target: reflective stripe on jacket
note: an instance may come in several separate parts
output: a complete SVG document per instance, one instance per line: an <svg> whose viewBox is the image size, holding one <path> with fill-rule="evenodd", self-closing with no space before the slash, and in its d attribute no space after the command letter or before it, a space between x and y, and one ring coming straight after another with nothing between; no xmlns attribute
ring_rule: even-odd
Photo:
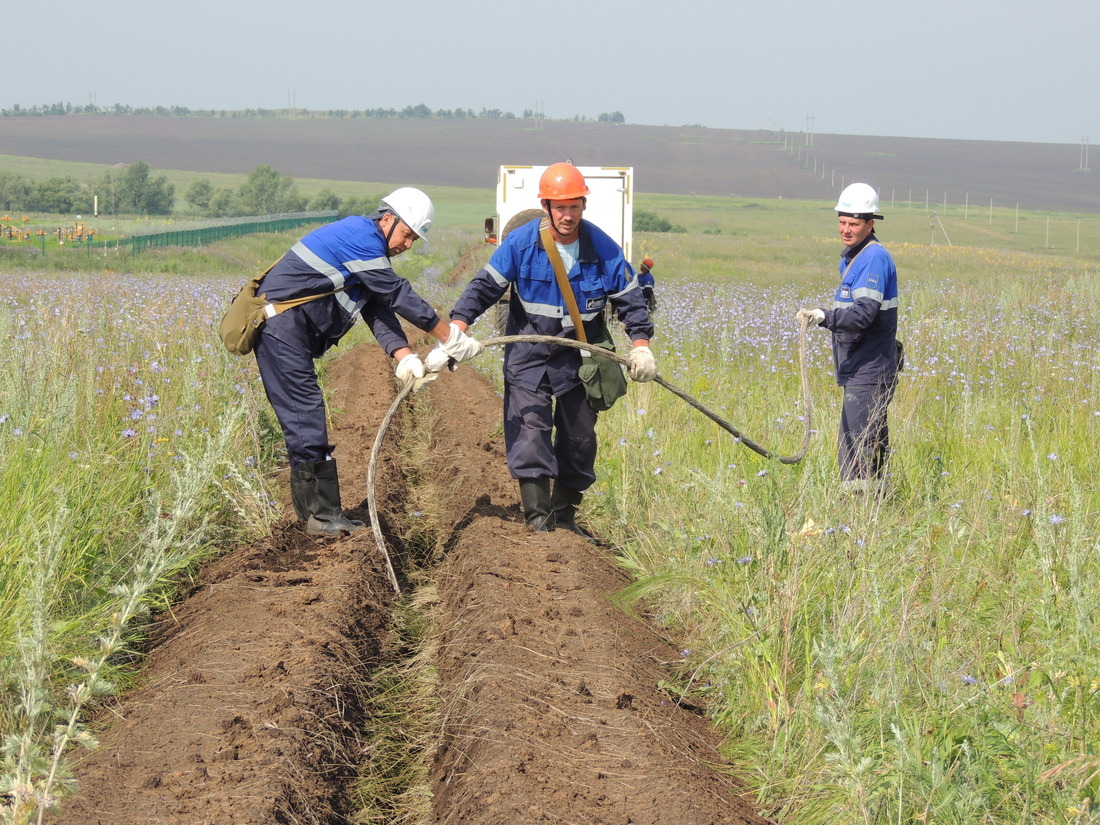
<svg viewBox="0 0 1100 825"><path fill-rule="evenodd" d="M575 338L572 321L539 234L538 219L513 230L464 290L450 316L469 324L497 302L509 286L513 286L506 335L541 335ZM592 223L581 220L579 255L568 276L588 338L597 334L599 317L609 301L631 340L652 337L653 329L637 279L614 240ZM577 386L581 357L577 349L541 343L515 343L505 347L505 381L534 391L546 373L556 396Z"/></svg>
<svg viewBox="0 0 1100 825"><path fill-rule="evenodd" d="M292 310L308 320L315 328L321 351L333 345L349 331L357 316L361 314L381 346L389 354L408 343L396 316L401 316L420 329L429 330L438 324L439 318L433 308L416 293L411 284L392 270L383 235L375 219L362 216L352 216L319 228L298 241L264 278L260 290L272 302L337 290L346 285L346 290L331 297L310 302Z"/></svg>
<svg viewBox="0 0 1100 825"><path fill-rule="evenodd" d="M844 251L839 266L841 281L836 292L832 309L826 311L823 325L833 333L832 338L836 376L838 385L890 383L896 376L896 341L898 306L898 288L896 268L893 259L872 234L860 247Z"/></svg>

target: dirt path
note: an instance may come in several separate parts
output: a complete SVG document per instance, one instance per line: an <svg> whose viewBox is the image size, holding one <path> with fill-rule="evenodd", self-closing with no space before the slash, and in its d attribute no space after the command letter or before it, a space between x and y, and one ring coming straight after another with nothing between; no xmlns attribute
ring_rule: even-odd
<svg viewBox="0 0 1100 825"><path fill-rule="evenodd" d="M520 525L515 485L506 473L498 427L501 404L492 388L468 369L442 377L426 391L435 411L430 472L454 529L439 569L441 746L432 771L436 823L765 823L715 764L714 737L700 718L679 708L655 686L676 653L645 625L622 614L608 598L627 583L610 559L567 531L531 536ZM99 718L101 748L76 766L81 790L52 822L71 824L345 823L367 703L358 686L381 652L392 594L370 530L328 543L309 539L289 520L268 539L225 556L203 570L191 594L158 624L144 683ZM344 501L356 515L366 518L365 471L377 426L393 398L390 364L372 343L345 352L331 370ZM383 531L390 535L404 514L405 485L400 453L388 448L379 458L378 503Z"/></svg>

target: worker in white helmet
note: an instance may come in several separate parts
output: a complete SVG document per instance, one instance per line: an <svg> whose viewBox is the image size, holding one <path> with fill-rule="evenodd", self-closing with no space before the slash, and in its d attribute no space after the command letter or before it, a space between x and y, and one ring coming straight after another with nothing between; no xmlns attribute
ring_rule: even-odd
<svg viewBox="0 0 1100 825"><path fill-rule="evenodd" d="M329 442L325 404L313 362L349 331L360 314L380 345L396 362L395 376L402 381L425 377L424 365L407 340L398 316L437 338L453 363L465 361L482 352L482 345L455 326L441 320L431 306L415 292L410 283L393 271L390 259L409 250L417 239L427 237L434 217L434 206L426 194L418 189L403 186L383 198L378 211L368 216L351 216L319 228L300 239L265 275L260 288L270 302L333 293L270 317L261 328L254 349L265 391L283 431L291 470L290 485L293 505L309 536L337 536L364 526L363 521L347 518L342 509L334 445Z"/></svg>
<svg viewBox="0 0 1100 825"><path fill-rule="evenodd" d="M875 220L882 220L877 192L867 183L854 183L843 190L836 206L839 234L844 247L839 266L841 279L831 309L807 308L798 310L797 318L831 331L837 384L844 388L838 443L838 460L844 493L882 491L889 451L889 437L887 413L903 363L900 344L897 339L898 289L896 269L893 259L875 235Z"/></svg>

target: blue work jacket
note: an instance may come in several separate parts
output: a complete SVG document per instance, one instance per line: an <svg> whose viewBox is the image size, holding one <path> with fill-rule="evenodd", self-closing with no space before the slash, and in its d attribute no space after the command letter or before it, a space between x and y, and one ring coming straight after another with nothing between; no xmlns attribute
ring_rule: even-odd
<svg viewBox="0 0 1100 825"><path fill-rule="evenodd" d="M844 250L839 265L841 281L836 292L832 309L826 310L823 325L831 331L837 383L842 386L892 383L897 375L897 328L899 299L896 268L893 259L872 233L859 247Z"/></svg>
<svg viewBox="0 0 1100 825"><path fill-rule="evenodd" d="M275 264L262 281L259 291L273 302L347 288L332 296L315 300L287 311L312 327L311 336L314 357L318 357L348 332L358 316L362 316L380 345L389 354L409 344L397 316L426 331L435 327L440 320L434 309L415 292L411 284L392 270L384 238L375 217L351 216L319 228L303 237ZM277 334L277 325L273 325L272 334Z"/></svg>
<svg viewBox="0 0 1100 825"><path fill-rule="evenodd" d="M539 220L534 220L510 232L503 242L466 288L451 311L451 318L470 324L501 298L507 288L512 285L506 335L541 335L576 339L575 331L552 266L540 239ZM579 236L579 253L568 275L588 341L598 334L601 315L609 301L631 340L651 338L654 330L636 277L617 243L593 223L582 219ZM506 382L534 391L546 374L556 396L577 387L581 355L577 349L549 344L524 342L506 345L504 375Z"/></svg>

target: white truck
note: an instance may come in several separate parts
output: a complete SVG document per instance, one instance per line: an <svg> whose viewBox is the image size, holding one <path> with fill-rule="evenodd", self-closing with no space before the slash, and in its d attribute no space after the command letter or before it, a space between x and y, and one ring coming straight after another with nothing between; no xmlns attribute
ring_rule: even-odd
<svg viewBox="0 0 1100 825"><path fill-rule="evenodd" d="M620 245L627 261L632 259L633 167L578 166L590 190L583 217L598 226ZM496 193L496 214L485 221L485 242L496 244L513 229L542 214L538 192L540 179L547 166L503 165L499 167Z"/></svg>

